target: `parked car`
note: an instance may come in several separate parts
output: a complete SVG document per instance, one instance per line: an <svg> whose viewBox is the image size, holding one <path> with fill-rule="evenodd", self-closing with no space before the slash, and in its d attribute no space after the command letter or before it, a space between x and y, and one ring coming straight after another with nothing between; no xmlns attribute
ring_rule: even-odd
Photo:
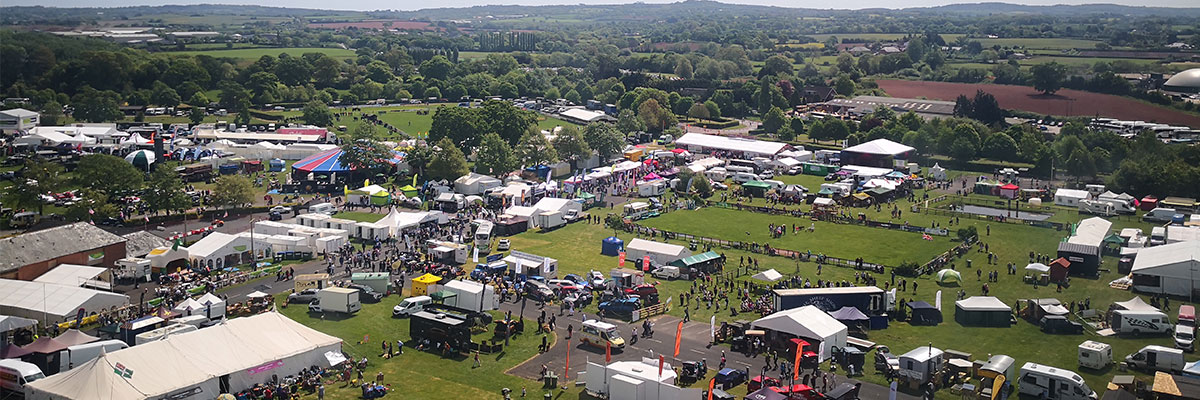
<svg viewBox="0 0 1200 400"><path fill-rule="evenodd" d="M385 294L374 291L370 286L359 284L351 284L346 287L359 290L360 297L359 301L364 302L373 303L381 301Z"/></svg>
<svg viewBox="0 0 1200 400"><path fill-rule="evenodd" d="M496 250L499 251L505 251L509 250L511 245L509 239L500 239L497 244L497 246Z"/></svg>
<svg viewBox="0 0 1200 400"><path fill-rule="evenodd" d="M269 221L281 221L283 218L281 214L281 213L275 211L271 211L268 216Z"/></svg>
<svg viewBox="0 0 1200 400"><path fill-rule="evenodd" d="M1078 334L1083 333L1083 326L1079 323L1070 320L1063 316L1055 315L1046 315L1040 321L1040 327L1043 332L1048 333L1055 333Z"/></svg>
<svg viewBox="0 0 1200 400"><path fill-rule="evenodd" d="M599 308L600 312L607 316L622 316L631 315L633 311L640 308L638 298L626 298L624 299L616 299L600 303Z"/></svg>
<svg viewBox="0 0 1200 400"><path fill-rule="evenodd" d="M594 289L598 289L604 287L605 278L601 272L593 270L588 272L588 278L590 281L590 286Z"/></svg>
<svg viewBox="0 0 1200 400"><path fill-rule="evenodd" d="M316 299L317 295L318 289L314 288L306 289L299 292L289 294L286 301L290 304L307 304L311 302Z"/></svg>
<svg viewBox="0 0 1200 400"><path fill-rule="evenodd" d="M292 208L290 207L279 205L280 206L275 206L273 207L268 211L272 212L276 212L282 214L288 213L292 212Z"/></svg>
<svg viewBox="0 0 1200 400"><path fill-rule="evenodd" d="M647 284L643 284L632 288L626 288L625 291L626 294L634 294L644 298L651 296L658 296L658 291L656 287L652 285Z"/></svg>
<svg viewBox="0 0 1200 400"><path fill-rule="evenodd" d="M721 385L724 391L734 387L735 387L746 381L746 376L742 369L726 368L719 371L715 377L716 383Z"/></svg>

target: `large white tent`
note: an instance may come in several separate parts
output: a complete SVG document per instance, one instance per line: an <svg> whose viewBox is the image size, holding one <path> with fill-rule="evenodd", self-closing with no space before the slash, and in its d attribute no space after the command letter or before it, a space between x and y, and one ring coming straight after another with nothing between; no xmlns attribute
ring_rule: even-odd
<svg viewBox="0 0 1200 400"><path fill-rule="evenodd" d="M774 282L782 278L782 274L774 269L769 269L758 273L753 275L751 278L764 281L770 282Z"/></svg>
<svg viewBox="0 0 1200 400"><path fill-rule="evenodd" d="M676 140L675 146L685 148L694 153L706 153L716 150L742 153L747 156L762 156L773 158L781 152L791 148L787 143L757 140L752 139L695 133L687 133Z"/></svg>
<svg viewBox="0 0 1200 400"><path fill-rule="evenodd" d="M61 264L34 279L34 282L48 283L71 286L89 287L108 290L112 289L112 274L110 268L70 264Z"/></svg>
<svg viewBox="0 0 1200 400"><path fill-rule="evenodd" d="M476 195L484 193L486 190L502 186L503 182L499 179L486 175L474 173L470 173L459 178L454 181L455 192L466 195ZM498 172L505 172L503 171L495 171Z"/></svg>
<svg viewBox="0 0 1200 400"><path fill-rule="evenodd" d="M196 299L189 298L178 304L173 310L185 316L196 315L204 315L211 319L217 319L225 316L227 304L225 300L210 293L206 294Z"/></svg>
<svg viewBox="0 0 1200 400"><path fill-rule="evenodd" d="M212 233L188 247L187 250L194 265L214 268L218 269L233 266L240 262L240 257L233 257L250 250L250 240L244 237L217 232Z"/></svg>
<svg viewBox="0 0 1200 400"><path fill-rule="evenodd" d="M809 305L801 307L777 312L754 321L751 325L757 328L761 328L806 339L820 341L818 353L820 361L824 361L831 357L831 347L835 346L841 348L846 346L848 328L846 326L815 306Z"/></svg>
<svg viewBox="0 0 1200 400"><path fill-rule="evenodd" d="M692 256L692 252L683 246L635 238L625 245L628 260L638 260L643 258L649 256L654 263L661 264L667 264L680 259Z"/></svg>
<svg viewBox="0 0 1200 400"><path fill-rule="evenodd" d="M220 393L220 381L227 376L230 391L239 391L266 380L272 375L287 376L313 365L327 366L325 352L340 352L341 340L304 326L275 312L270 312L254 316L235 319L201 330L174 335L164 339L105 354L68 371L27 384L27 399L117 400L173 397L216 398Z"/></svg>
<svg viewBox="0 0 1200 400"><path fill-rule="evenodd" d="M82 308L87 313L98 312L105 309L129 304L129 297L125 295L73 286L46 283L4 279L0 279L0 314L17 316L42 320L44 315L47 322L61 322L74 318L78 310Z"/></svg>
<svg viewBox="0 0 1200 400"><path fill-rule="evenodd" d="M1145 248L1139 251L1132 267L1132 277L1134 290L1145 293L1164 294L1188 297L1200 290L1200 285L1197 281L1200 277L1196 271L1200 268L1200 241L1187 241Z"/></svg>

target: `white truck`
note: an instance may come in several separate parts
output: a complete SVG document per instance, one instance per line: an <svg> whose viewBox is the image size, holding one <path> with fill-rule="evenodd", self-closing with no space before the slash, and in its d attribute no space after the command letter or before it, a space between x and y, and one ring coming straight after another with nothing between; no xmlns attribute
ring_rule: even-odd
<svg viewBox="0 0 1200 400"><path fill-rule="evenodd" d="M1114 332L1120 334L1131 333L1135 335L1144 334L1160 334L1173 332L1174 327L1164 312L1153 311L1116 310L1111 313L1110 321L1110 325Z"/></svg>
<svg viewBox="0 0 1200 400"><path fill-rule="evenodd" d="M332 312L350 314L358 312L361 308L358 291L357 289L353 289L337 287L328 287L317 292L317 298L309 306L309 312L321 313Z"/></svg>
<svg viewBox="0 0 1200 400"><path fill-rule="evenodd" d="M566 224L566 221L563 216L563 213L559 211L550 211L546 212L543 212L536 215L536 225L545 230L551 230L562 226Z"/></svg>
<svg viewBox="0 0 1200 400"><path fill-rule="evenodd" d="M679 268L674 266L660 266L651 272L652 276L662 279L670 280L679 278L681 274Z"/></svg>
<svg viewBox="0 0 1200 400"><path fill-rule="evenodd" d="M149 283L152 279L152 270L151 261L147 259L130 257L121 259L115 262L117 269L116 274L118 279L141 280Z"/></svg>
<svg viewBox="0 0 1200 400"><path fill-rule="evenodd" d="M1153 345L1147 345L1136 352L1125 357L1125 363L1131 367L1140 369L1162 371L1177 374L1183 370L1185 361L1182 350L1163 346Z"/></svg>
<svg viewBox="0 0 1200 400"><path fill-rule="evenodd" d="M442 289L448 291L452 292L456 295L446 299L444 304L450 306L477 312L481 312L496 309L497 305L496 295L494 287L477 282L458 280L452 280L443 285Z"/></svg>

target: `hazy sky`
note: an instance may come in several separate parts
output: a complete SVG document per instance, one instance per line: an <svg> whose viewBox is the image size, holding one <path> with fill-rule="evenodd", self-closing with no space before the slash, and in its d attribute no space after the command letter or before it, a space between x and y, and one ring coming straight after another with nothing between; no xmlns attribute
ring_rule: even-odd
<svg viewBox="0 0 1200 400"><path fill-rule="evenodd" d="M447 7L466 7L493 4L545 5L570 4L619 4L633 2L629 0L439 0L435 1L419 0L347 0L341 1L315 0L176 0L160 1L138 0L4 0L0 6L17 6L36 5L52 7L114 7L140 5L185 4L251 4L284 7L327 9L368 10L385 9L408 10ZM873 8L921 7L972 2L947 0L912 0L901 2L890 0L844 0L836 2L793 0L723 0L723 2L805 8L829 8L850 9ZM1038 5L1105 3L1140 6L1187 7L1200 7L1196 0L1012 0L1007 3ZM678 0L641 0L647 3L670 3Z"/></svg>

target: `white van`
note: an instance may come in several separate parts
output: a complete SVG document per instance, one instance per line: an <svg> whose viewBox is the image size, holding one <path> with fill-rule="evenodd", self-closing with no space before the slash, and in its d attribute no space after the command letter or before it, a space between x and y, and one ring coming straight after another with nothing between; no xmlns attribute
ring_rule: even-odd
<svg viewBox="0 0 1200 400"><path fill-rule="evenodd" d="M617 330L616 326L612 324L595 320L588 320L583 322L580 331L580 340L582 343L603 348L610 346L615 349L624 349L626 343Z"/></svg>
<svg viewBox="0 0 1200 400"><path fill-rule="evenodd" d="M1094 400L1098 398L1095 392L1090 389L1079 375L1071 371L1033 363L1027 362L1021 368L1018 383L1020 395L1037 396L1042 398L1054 400Z"/></svg>
<svg viewBox="0 0 1200 400"><path fill-rule="evenodd" d="M1166 243L1166 228L1161 226L1157 226L1152 228L1151 233L1149 240L1149 245L1152 246L1162 245Z"/></svg>
<svg viewBox="0 0 1200 400"><path fill-rule="evenodd" d="M732 179L735 183L742 184L753 181L757 181L760 180L759 176L752 173L738 172L732 176Z"/></svg>
<svg viewBox="0 0 1200 400"><path fill-rule="evenodd" d="M786 185L785 183L781 181L775 180L765 179L767 180L763 180L763 182L769 184L771 189L776 190L782 190Z"/></svg>
<svg viewBox="0 0 1200 400"><path fill-rule="evenodd" d="M329 203L320 203L308 207L309 213L332 215L336 214L336 208L333 204Z"/></svg>
<svg viewBox="0 0 1200 400"><path fill-rule="evenodd" d="M1143 215L1143 220L1150 222L1167 222L1171 221L1174 215L1177 214L1176 210L1172 208L1165 208L1159 207L1152 210Z"/></svg>
<svg viewBox="0 0 1200 400"><path fill-rule="evenodd" d="M670 280L679 278L681 274L679 268L674 266L660 266L651 272L652 276L662 279Z"/></svg>
<svg viewBox="0 0 1200 400"><path fill-rule="evenodd" d="M1165 313L1154 311L1146 311L1116 310L1111 313L1110 321L1110 325L1114 332L1120 334L1131 333L1135 335L1144 334L1161 334L1173 332L1174 326L1169 320Z"/></svg>
<svg viewBox="0 0 1200 400"><path fill-rule="evenodd" d="M1176 324L1174 336L1175 348L1190 352L1195 350L1194 346L1195 336L1195 327L1182 324Z"/></svg>
<svg viewBox="0 0 1200 400"><path fill-rule="evenodd" d="M393 308L393 317L399 317L412 315L423 310L425 306L432 304L432 297L423 295L406 298Z"/></svg>
<svg viewBox="0 0 1200 400"><path fill-rule="evenodd" d="M1137 352L1129 355L1125 359L1125 363L1130 367L1148 370L1155 370L1178 374L1184 369L1184 358L1183 351L1179 349L1155 345L1149 345L1144 347Z"/></svg>
<svg viewBox="0 0 1200 400"><path fill-rule="evenodd" d="M98 357L103 349L104 353L108 353L130 347L124 341L115 339L71 346L61 353L60 358L60 371L67 371L86 362Z"/></svg>
<svg viewBox="0 0 1200 400"><path fill-rule="evenodd" d="M17 359L0 359L0 392L6 400L11 394L18 394L17 398L23 396L26 384L45 377L40 368L33 364L21 361Z"/></svg>

